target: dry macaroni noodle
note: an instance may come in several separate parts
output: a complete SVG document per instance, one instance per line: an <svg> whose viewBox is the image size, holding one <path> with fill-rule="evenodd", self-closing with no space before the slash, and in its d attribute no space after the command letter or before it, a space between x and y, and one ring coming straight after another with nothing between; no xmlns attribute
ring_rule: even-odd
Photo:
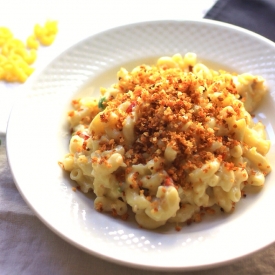
<svg viewBox="0 0 275 275"><path fill-rule="evenodd" d="M25 43L18 39L14 38L12 32L8 28L4 27L0 27L0 80L4 80L8 82L25 82L29 76L34 72L34 68L29 65L33 64L37 57L37 50L39 46L39 42L43 45L47 46L53 43L57 33L57 21L47 21L44 26L36 24L34 28L34 34L28 37L25 46Z"/></svg>

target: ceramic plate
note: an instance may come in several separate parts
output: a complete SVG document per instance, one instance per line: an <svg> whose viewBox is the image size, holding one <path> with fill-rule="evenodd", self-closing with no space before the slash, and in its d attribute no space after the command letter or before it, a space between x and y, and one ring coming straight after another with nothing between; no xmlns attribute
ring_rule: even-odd
<svg viewBox="0 0 275 275"><path fill-rule="evenodd" d="M9 120L7 138L8 157L12 172L19 191L41 220L51 229L64 239L81 249L98 257L118 263L141 268L165 270L182 270L199 269L226 263L261 249L275 240L275 224L271 219L271 210L275 208L275 172L268 175L265 185L260 192L250 194L238 204L234 213L230 215L218 215L199 223L184 227L178 233L173 226L153 231L141 229L131 219L126 222L95 211L93 207L93 196L71 191L74 184L60 168L57 163L68 150L69 130L65 116L70 107L70 101L81 96L98 95L99 86L106 87L116 81L116 71L122 66L129 70L142 63L154 64L157 58L166 55L170 56L176 53L196 52L200 60L215 68L229 69L238 72L248 72L264 76L271 91L256 112L256 119L260 119L265 125L272 144L268 157L274 167L275 155L274 135L275 123L274 117L275 103L275 47L272 42L248 31L229 25L207 20L201 21L168 21L146 22L115 28L93 36L71 47L44 69L29 85L24 98L15 104Z"/></svg>

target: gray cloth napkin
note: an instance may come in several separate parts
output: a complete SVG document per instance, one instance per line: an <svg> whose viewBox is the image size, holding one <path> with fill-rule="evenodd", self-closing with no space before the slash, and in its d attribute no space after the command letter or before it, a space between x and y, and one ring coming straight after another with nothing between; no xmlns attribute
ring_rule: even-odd
<svg viewBox="0 0 275 275"><path fill-rule="evenodd" d="M205 16L205 18L214 20L221 21L239 26L252 31L261 35L275 42L275 0L218 0L214 6L209 10Z"/></svg>

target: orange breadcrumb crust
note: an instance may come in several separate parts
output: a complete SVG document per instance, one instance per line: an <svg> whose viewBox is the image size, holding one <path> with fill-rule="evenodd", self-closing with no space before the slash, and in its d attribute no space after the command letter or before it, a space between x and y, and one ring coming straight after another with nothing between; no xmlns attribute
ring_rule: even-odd
<svg viewBox="0 0 275 275"><path fill-rule="evenodd" d="M212 80L199 78L191 72L187 73L178 68L152 67L141 65L139 71L130 72L128 80L120 78L116 86L122 91L115 96L109 99L104 114L99 117L103 123L107 121L111 113L115 113L119 118L115 128L121 132L127 116L133 116L133 108L137 113L137 119L134 130L136 141L129 147L122 136L118 139L100 143L99 151L113 150L117 145L121 145L127 150L123 160L129 168L115 172L117 177L123 182L126 174L131 172L131 166L140 163L144 164L153 158L156 162L159 158L164 159L164 153L168 144L178 153L176 159L171 163L162 162L160 170L165 169L172 179L175 186L181 186L185 189L192 188L191 184L186 180L186 176L194 169L201 168L203 164L216 158L223 162L228 170L236 169L235 165L229 159L228 149L241 143L234 139L234 133L224 137L216 135L219 127L210 132L208 124L209 120L214 117L217 125L227 127L225 120L220 113L223 108L221 103L229 93L239 96L231 78L227 79L224 75L217 76ZM214 91L223 91L217 99L204 96L208 88L209 95ZM215 151L211 153L210 148L215 141L220 141L223 145ZM125 111L118 109L119 105L127 101L131 103L130 107ZM232 106L238 118L240 114L241 103ZM218 81L219 76L226 84L223 89ZM135 181L133 188L138 185L142 187L142 182ZM100 137L91 132L93 139L98 140ZM184 130L184 126L191 121L191 126ZM198 110L194 110L194 106L199 106ZM233 116L229 112L228 117Z"/></svg>

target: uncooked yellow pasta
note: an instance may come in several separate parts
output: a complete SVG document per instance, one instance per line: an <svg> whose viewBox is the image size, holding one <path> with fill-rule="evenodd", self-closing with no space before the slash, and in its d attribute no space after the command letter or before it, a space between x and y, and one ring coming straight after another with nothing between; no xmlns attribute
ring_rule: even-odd
<svg viewBox="0 0 275 275"><path fill-rule="evenodd" d="M29 76L34 72L34 68L29 65L34 63L37 57L37 50L40 44L48 46L52 44L56 36L58 30L57 25L57 21L47 21L44 26L35 25L34 29L34 33L27 38L26 44L22 41L14 37L12 33L8 28L4 27L0 27L0 79L9 82L18 82L22 83L26 81Z"/></svg>
<svg viewBox="0 0 275 275"><path fill-rule="evenodd" d="M41 44L47 46L52 44L55 39L57 32L58 32L57 21L47 21L44 26L42 26L38 24L35 25L34 29L34 33L35 37L39 40Z"/></svg>

